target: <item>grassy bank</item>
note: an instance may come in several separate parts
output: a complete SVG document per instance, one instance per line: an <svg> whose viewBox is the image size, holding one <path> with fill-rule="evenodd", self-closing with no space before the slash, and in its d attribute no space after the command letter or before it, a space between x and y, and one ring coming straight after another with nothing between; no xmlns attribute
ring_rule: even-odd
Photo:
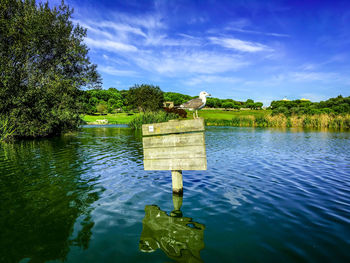
<svg viewBox="0 0 350 263"><path fill-rule="evenodd" d="M350 115L335 115L322 114L318 115L304 115L287 117L283 115L279 115L271 116L273 115L257 116L250 115L242 116L235 116L229 120L225 119L209 118L205 119L206 125L211 126L228 126L251 127L291 127L314 128L350 128Z"/></svg>
<svg viewBox="0 0 350 263"><path fill-rule="evenodd" d="M242 111L236 110L237 111L233 110L228 111L222 110L200 110L198 114L200 118L201 117L205 119L210 119L227 120L231 120L232 118L239 117L248 117L246 116L259 117L266 116L271 114L271 110L240 110ZM192 112L188 112L187 116L188 120L193 118L193 114Z"/></svg>
<svg viewBox="0 0 350 263"><path fill-rule="evenodd" d="M101 120L105 119L109 121L107 122L110 124L128 124L139 114L137 114L117 113L116 114L98 115L86 115L82 116L83 121L87 123L88 124L96 123L97 120Z"/></svg>
<svg viewBox="0 0 350 263"><path fill-rule="evenodd" d="M350 128L350 115L334 115L330 114L308 115L303 115L287 117L282 114L272 116L270 110L254 110L234 111L212 110L199 110L199 116L204 118L207 126L230 126L253 127L294 127L317 128ZM167 121L167 117L156 114L146 115L140 116L140 114L128 115L125 113L118 113L99 116L84 115L83 119L88 123L96 122L96 120L105 119L109 120L109 124L126 124L139 127L143 123L147 123ZM188 112L188 120L193 118L192 112Z"/></svg>

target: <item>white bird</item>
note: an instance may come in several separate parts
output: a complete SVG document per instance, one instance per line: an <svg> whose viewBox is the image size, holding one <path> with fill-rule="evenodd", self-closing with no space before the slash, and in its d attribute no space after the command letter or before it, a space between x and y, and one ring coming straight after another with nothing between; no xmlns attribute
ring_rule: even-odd
<svg viewBox="0 0 350 263"><path fill-rule="evenodd" d="M202 91L201 93L200 91L199 97L191 100L180 105L179 108L191 110L189 111L195 111L193 114L194 119L195 117L195 112L198 119L198 114L197 110L198 110L204 107L206 103L206 98L207 96L211 96L210 94L204 91Z"/></svg>

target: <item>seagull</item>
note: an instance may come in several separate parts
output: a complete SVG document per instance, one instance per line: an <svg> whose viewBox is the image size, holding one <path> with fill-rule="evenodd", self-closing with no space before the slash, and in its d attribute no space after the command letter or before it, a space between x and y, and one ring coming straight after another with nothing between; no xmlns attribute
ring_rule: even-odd
<svg viewBox="0 0 350 263"><path fill-rule="evenodd" d="M204 107L206 103L206 98L207 96L211 96L210 94L204 91L202 91L201 93L200 91L199 97L191 100L180 105L179 108L191 110L189 111L195 111L193 114L194 119L196 114L196 118L198 118L198 114L197 110L198 110Z"/></svg>

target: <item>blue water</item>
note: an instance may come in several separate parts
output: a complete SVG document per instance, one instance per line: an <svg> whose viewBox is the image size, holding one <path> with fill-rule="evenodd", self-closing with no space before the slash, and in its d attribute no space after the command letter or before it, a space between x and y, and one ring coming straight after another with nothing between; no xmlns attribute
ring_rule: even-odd
<svg viewBox="0 0 350 263"><path fill-rule="evenodd" d="M184 193L181 210L183 218L174 219L169 215L174 208L171 187L171 176L169 171L143 171L143 160L142 140L140 135L125 127L107 126L86 126L78 133L56 138L23 141L1 145L0 153L0 262L186 262L191 258L195 262L350 262L350 132L263 129L228 127L207 127L205 135L208 171L183 171ZM166 223L157 233L151 231L146 234L153 234L160 248L148 253L140 251L146 231L145 209L160 210ZM178 246L188 234L189 244L201 252L198 259L195 249L179 249L180 256L176 258L172 246L178 237ZM180 233L175 239L168 234L174 229ZM175 220L183 220L191 222L183 227Z"/></svg>

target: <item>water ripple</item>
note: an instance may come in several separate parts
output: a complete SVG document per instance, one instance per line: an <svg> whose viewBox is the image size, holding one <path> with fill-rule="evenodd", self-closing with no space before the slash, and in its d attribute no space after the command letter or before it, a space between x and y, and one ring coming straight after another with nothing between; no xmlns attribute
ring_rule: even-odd
<svg viewBox="0 0 350 263"><path fill-rule="evenodd" d="M184 171L184 196L182 208L183 215L205 225L205 248L200 254L205 262L259 261L292 262L315 262L326 261L350 262L348 251L350 240L350 133L305 131L222 127L208 127L205 135L208 166L208 171ZM0 185L2 205L0 226L6 241L0 237L0 255L5 254L11 262L18 262L24 258L34 258L38 261L97 262L139 262L143 261L156 262L168 261L163 253L144 254L137 249L146 205L156 205L168 213L174 209L171 191L171 171L144 171L142 143L140 135L125 127L86 127L76 136L36 141L28 141L1 148L0 157ZM51 233L52 239L43 233ZM33 226L43 226L39 230ZM30 248L26 252L23 247Z"/></svg>

